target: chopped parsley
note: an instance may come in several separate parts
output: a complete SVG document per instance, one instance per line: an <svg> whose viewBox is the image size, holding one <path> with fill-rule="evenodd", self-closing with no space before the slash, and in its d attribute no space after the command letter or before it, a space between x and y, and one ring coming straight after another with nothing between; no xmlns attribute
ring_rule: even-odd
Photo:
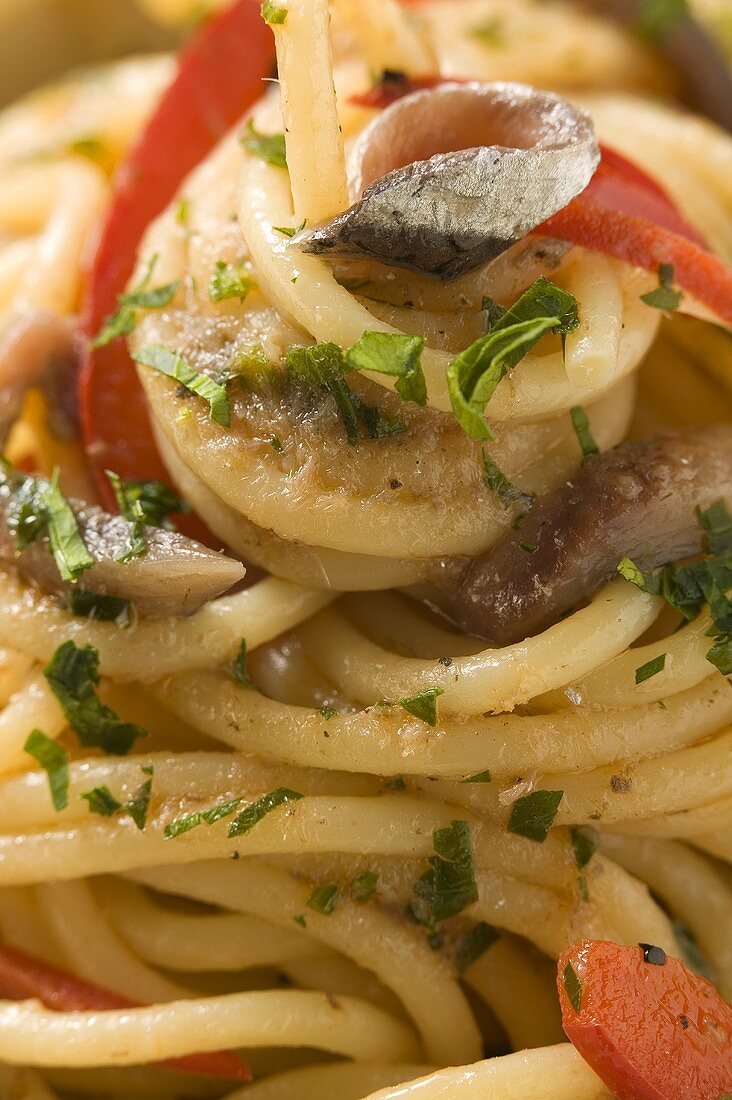
<svg viewBox="0 0 732 1100"><path fill-rule="evenodd" d="M72 589L69 594L67 606L70 612L76 616L89 618L95 621L115 622L122 627L129 627L131 620L131 604L129 600L108 595L97 593L84 588L77 587Z"/></svg>
<svg viewBox="0 0 732 1100"><path fill-rule="evenodd" d="M87 801L91 812L100 816L111 817L122 809L122 803L118 801L106 785L102 785L82 794L81 798Z"/></svg>
<svg viewBox="0 0 732 1100"><path fill-rule="evenodd" d="M285 139L284 133L267 135L257 131L251 118L247 126L247 131L241 139L241 143L247 152L275 167L283 168L287 167Z"/></svg>
<svg viewBox="0 0 732 1100"><path fill-rule="evenodd" d="M462 974L500 938L500 933L485 921L481 921L477 924L467 933L459 941L455 957L455 965L458 973Z"/></svg>
<svg viewBox="0 0 732 1100"><path fill-rule="evenodd" d="M257 284L244 267L240 265L230 265L223 261L217 261L209 286L209 296L211 301L215 303L234 298L244 300L251 290L255 289Z"/></svg>
<svg viewBox="0 0 732 1100"><path fill-rule="evenodd" d="M273 226L273 230L290 239L294 237L304 229L307 223L307 219L304 219L298 227L278 226Z"/></svg>
<svg viewBox="0 0 732 1100"><path fill-rule="evenodd" d="M502 47L505 43L505 32L501 18L494 17L470 29L470 35L485 44L495 48Z"/></svg>
<svg viewBox="0 0 732 1100"><path fill-rule="evenodd" d="M466 784L487 783L491 783L491 772L487 769L464 778L459 782Z"/></svg>
<svg viewBox="0 0 732 1100"><path fill-rule="evenodd" d="M284 25L287 19L288 13L288 9L277 5L270 0L264 0L261 6L261 15L265 22L270 25Z"/></svg>
<svg viewBox="0 0 732 1100"><path fill-rule="evenodd" d="M696 509L697 520L706 533L705 547L708 557L682 565L667 565L655 573L645 573L627 557L622 558L617 568L618 573L641 590L663 598L689 622L697 618L706 603L709 607L713 625L709 633L716 641L707 654L707 659L725 675L732 674L732 601L728 594L732 587L732 519L724 501L720 500L704 511Z"/></svg>
<svg viewBox="0 0 732 1100"><path fill-rule="evenodd" d="M638 14L638 28L643 36L653 41L657 41L675 29L689 14L689 5L688 0L640 0Z"/></svg>
<svg viewBox="0 0 732 1100"><path fill-rule="evenodd" d="M572 964L569 961L564 968L562 974L562 981L570 1003L577 1014L580 1011L582 998L582 986L579 978Z"/></svg>
<svg viewBox="0 0 732 1100"><path fill-rule="evenodd" d="M75 584L83 572L95 564L83 538L73 510L60 489L58 470L54 472L51 480L30 477L17 473L6 464L0 477L11 490L8 512L8 529L14 537L15 549L20 553L46 536L61 578L64 582Z"/></svg>
<svg viewBox="0 0 732 1100"><path fill-rule="evenodd" d="M369 870L365 870L353 878L350 888L353 898L357 901L361 902L369 900L375 893L379 878L378 874Z"/></svg>
<svg viewBox="0 0 732 1100"><path fill-rule="evenodd" d="M538 790L518 799L513 803L508 825L508 831L540 843L545 841L556 817L564 792L560 790Z"/></svg>
<svg viewBox="0 0 732 1100"><path fill-rule="evenodd" d="M437 723L437 698L445 693L443 689L434 687L425 690L412 697L400 700L399 705L406 711L432 727Z"/></svg>
<svg viewBox="0 0 732 1100"><path fill-rule="evenodd" d="M277 808L287 803L299 800L303 797L301 793L285 788L278 788L252 803L239 813L230 827L228 837L232 838L248 834L265 816Z"/></svg>
<svg viewBox="0 0 732 1100"><path fill-rule="evenodd" d="M146 825L149 808L152 787L153 767L148 766L141 769L149 778L143 781L136 793L124 805L115 797L106 785L95 788L80 796L88 802L90 812L105 817L111 817L118 813L125 813L129 815L138 829L142 832Z"/></svg>
<svg viewBox="0 0 732 1100"><path fill-rule="evenodd" d="M69 802L69 755L67 750L38 729L34 729L28 737L24 745L24 751L34 758L47 775L48 779L52 803L55 810L60 811L67 807Z"/></svg>
<svg viewBox="0 0 732 1100"><path fill-rule="evenodd" d="M551 332L566 335L579 325L578 307L575 297L542 276L494 324L489 333L481 337L454 359L447 368L447 382L454 413L461 427L471 438L489 440L495 438L484 419L485 409L500 382L532 349L544 335Z"/></svg>
<svg viewBox="0 0 732 1100"><path fill-rule="evenodd" d="M337 711L332 706L328 705L324 705L319 708L319 713L326 721L332 719L336 715Z"/></svg>
<svg viewBox="0 0 732 1100"><path fill-rule="evenodd" d="M343 901L339 888L336 884L329 883L327 884L322 884L314 888L307 900L307 906L323 915L331 915L335 910Z"/></svg>
<svg viewBox="0 0 732 1100"><path fill-rule="evenodd" d="M520 503L524 514L528 513L537 501L534 493L526 493L514 486L502 472L489 453L485 446L482 453L485 472L485 482L488 488L497 494L502 504L507 507L516 502Z"/></svg>
<svg viewBox="0 0 732 1100"><path fill-rule="evenodd" d="M303 914L299 914L294 916L293 917L293 921L303 928L307 928L307 917Z"/></svg>
<svg viewBox="0 0 732 1100"><path fill-rule="evenodd" d="M237 682L251 689L257 690L256 685L249 674L247 666L247 645L245 639L242 639L233 666L233 675Z"/></svg>
<svg viewBox="0 0 732 1100"><path fill-rule="evenodd" d="M226 802L217 804L205 811L197 811L177 819L165 826L164 833L164 839L169 840L181 835L202 824L212 825L232 815L238 808L242 800L238 798Z"/></svg>
<svg viewBox="0 0 732 1100"><path fill-rule="evenodd" d="M211 419L223 426L228 427L230 423L230 405L226 389L212 378L195 370L179 355L171 352L159 345L153 345L142 349L133 355L136 362L149 367L177 381L188 390L205 400L209 406Z"/></svg>
<svg viewBox="0 0 732 1100"><path fill-rule="evenodd" d="M187 226L190 212L190 201L184 198L180 200L177 207L175 217L176 222L183 227Z"/></svg>
<svg viewBox="0 0 732 1100"><path fill-rule="evenodd" d="M99 652L89 645L79 648L70 640L61 645L44 671L45 677L58 701L71 728L77 735L81 744L87 747L99 747L106 753L116 755L126 755L136 740L148 735L143 728L133 723L124 722L113 710L98 699L95 689L99 682Z"/></svg>
<svg viewBox="0 0 732 1100"><path fill-rule="evenodd" d="M422 337L372 331L367 331L355 345L345 353L346 361L351 370L374 372L396 377L395 389L405 401L425 406L427 399L426 383L421 365L421 356L427 341Z"/></svg>
<svg viewBox="0 0 732 1100"><path fill-rule="evenodd" d="M591 431L589 421L585 412L580 406L573 406L570 411L571 421L582 452L583 458L598 454L599 450L598 446Z"/></svg>
<svg viewBox="0 0 732 1100"><path fill-rule="evenodd" d="M345 380L344 375L348 369L341 350L336 344L327 343L291 349L286 358L286 370L293 376L311 385L324 388L332 395L345 428L349 443L355 445L359 440L361 434L357 406L353 394Z"/></svg>
<svg viewBox="0 0 732 1100"><path fill-rule="evenodd" d="M449 827L436 830L433 835L434 856L429 859L430 869L415 882L409 911L417 922L433 930L436 924L459 913L468 906L478 900L478 892L473 870L471 837L469 825L466 821L454 820Z"/></svg>
<svg viewBox="0 0 732 1100"><path fill-rule="evenodd" d="M635 670L635 683L638 685L653 677L665 669L666 653L663 653L649 661Z"/></svg>
<svg viewBox="0 0 732 1100"><path fill-rule="evenodd" d="M573 826L570 831L571 839L575 862L578 870L583 870L588 864L600 846L600 840L599 833L592 827Z"/></svg>
<svg viewBox="0 0 732 1100"><path fill-rule="evenodd" d="M141 785L136 793L125 804L123 808L132 818L138 830L144 830L146 824L151 795L153 770L151 766L142 770L148 772L149 776Z"/></svg>
<svg viewBox="0 0 732 1100"><path fill-rule="evenodd" d="M151 258L145 275L139 285L130 292L118 296L119 308L115 313L107 317L101 330L91 343L94 348L104 347L119 337L128 335L135 329L138 309L160 309L171 303L180 288L180 280L150 290L149 286L158 258L157 254Z"/></svg>
<svg viewBox="0 0 732 1100"><path fill-rule="evenodd" d="M659 284L657 288L641 296L641 300L651 307L668 312L675 311L679 306L683 297L681 292L673 288L674 276L674 266L669 264L660 264L658 274Z"/></svg>

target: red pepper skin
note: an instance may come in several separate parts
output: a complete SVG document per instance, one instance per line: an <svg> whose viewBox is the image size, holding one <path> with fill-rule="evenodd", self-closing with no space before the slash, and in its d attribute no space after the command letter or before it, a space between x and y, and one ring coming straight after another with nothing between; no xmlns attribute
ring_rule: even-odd
<svg viewBox="0 0 732 1100"><path fill-rule="evenodd" d="M185 178L262 93L262 80L274 71L275 57L272 33L260 16L258 0L242 0L203 27L181 54L177 74L118 175L109 213L91 266L83 306L84 331L92 338L100 329L106 317L117 309L117 295L123 291L134 269L136 249L147 226L169 203ZM86 350L79 377L79 403L84 441L102 502L114 511L114 497L103 471L109 467L125 479L169 479L153 439L144 396L123 339L102 348ZM179 524L189 534L190 521Z"/></svg>
<svg viewBox="0 0 732 1100"><path fill-rule="evenodd" d="M13 1000L39 999L50 1010L61 1012L106 1011L140 1007L140 1003L119 995L75 977L19 950L2 945L0 949L0 996ZM246 1082L253 1080L251 1070L237 1055L230 1051L188 1055L159 1063L166 1068L195 1074Z"/></svg>
<svg viewBox="0 0 732 1100"><path fill-rule="evenodd" d="M557 981L564 1030L577 1050L619 1100L720 1100L732 1090L732 1009L709 982L688 970L681 962L667 956L662 966L645 960L642 946L630 947L602 941L586 941L569 949L559 960ZM572 1005L563 974L570 965L582 985L579 1009Z"/></svg>

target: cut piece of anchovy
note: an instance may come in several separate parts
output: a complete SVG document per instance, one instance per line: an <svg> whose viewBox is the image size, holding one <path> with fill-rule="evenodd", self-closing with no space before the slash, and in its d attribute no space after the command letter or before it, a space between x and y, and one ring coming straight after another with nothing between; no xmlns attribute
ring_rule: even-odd
<svg viewBox="0 0 732 1100"><path fill-rule="evenodd" d="M99 508L70 501L81 534L95 564L81 575L80 587L93 592L129 600L144 618L158 618L187 615L209 600L229 589L244 577L245 569L242 564L179 533L145 525L142 530L148 548L144 556L133 558L125 563L117 560L129 545L130 523L122 517L110 515ZM8 524L15 484L5 476L0 483L0 559L18 569L20 574L48 592L67 597L75 586L62 581L46 536L23 551L16 551L14 534Z"/></svg>
<svg viewBox="0 0 732 1100"><path fill-rule="evenodd" d="M355 259L368 258L450 280L495 258L566 205L587 186L599 162L599 150L590 116L557 96L518 83L447 83L406 96L382 111L364 131L354 148L351 171L353 206L327 223L302 231L292 241L306 252Z"/></svg>
<svg viewBox="0 0 732 1100"><path fill-rule="evenodd" d="M440 598L440 606L467 632L506 646L534 635L558 621L562 615L586 601L613 576L622 557L627 556L644 571L700 553L706 537L694 514L697 507L705 510L721 498L732 510L732 425L714 425L668 433L651 440L629 442L602 454L589 457L571 480L538 502L521 524L490 550L472 561L449 581L445 598Z"/></svg>

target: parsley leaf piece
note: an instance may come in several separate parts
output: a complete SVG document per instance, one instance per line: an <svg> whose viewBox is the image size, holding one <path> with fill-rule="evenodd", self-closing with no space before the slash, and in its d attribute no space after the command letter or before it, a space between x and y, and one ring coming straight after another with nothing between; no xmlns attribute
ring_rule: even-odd
<svg viewBox="0 0 732 1100"><path fill-rule="evenodd" d="M358 342L344 354L346 361L352 370L376 372L396 377L395 389L405 401L413 402L421 406L426 405L427 397L426 383L421 365L421 356L427 341L422 337L371 331L366 331Z"/></svg>
<svg viewBox="0 0 732 1100"><path fill-rule="evenodd" d="M376 407L360 404L360 411L369 439L376 439L384 438L405 432L407 428L406 424L401 418L385 416ZM357 395L353 395L355 401Z"/></svg>
<svg viewBox="0 0 732 1100"><path fill-rule="evenodd" d="M215 805L207 810L194 812L183 816L166 825L164 831L164 840L172 839L204 823L210 826L232 815L241 803L242 799L239 798Z"/></svg>
<svg viewBox="0 0 732 1100"><path fill-rule="evenodd" d="M164 830L164 839L167 840L173 839L197 827L202 823L202 819L200 811L196 811L182 816L165 825Z"/></svg>
<svg viewBox="0 0 732 1100"><path fill-rule="evenodd" d="M342 899L339 888L336 884L328 883L330 884L322 884L314 888L307 900L307 906L323 915L331 915L342 902Z"/></svg>
<svg viewBox="0 0 732 1100"><path fill-rule="evenodd" d="M455 819L449 827L436 830L433 834L433 844L436 855L429 859L430 869L418 879L413 888L414 895L410 907L412 914L417 921L431 929L439 922L456 915L479 898L473 870L469 823Z"/></svg>
<svg viewBox="0 0 732 1100"><path fill-rule="evenodd" d="M582 995L582 986L579 978L572 964L568 962L564 968L562 974L562 980L570 1003L576 1012L579 1013L581 1007Z"/></svg>
<svg viewBox="0 0 732 1100"><path fill-rule="evenodd" d="M628 557L624 556L619 563L617 567L617 572L625 579L643 591L648 591L647 586L646 577L642 570Z"/></svg>
<svg viewBox="0 0 732 1100"><path fill-rule="evenodd" d="M34 758L43 770L47 773L52 803L55 810L60 811L67 807L69 802L69 755L67 750L38 729L34 729L28 737L24 745L24 751Z"/></svg>
<svg viewBox="0 0 732 1100"><path fill-rule="evenodd" d="M500 938L500 933L485 921L481 921L477 924L467 933L459 941L455 957L455 965L458 973L462 974Z"/></svg>
<svg viewBox="0 0 732 1100"><path fill-rule="evenodd" d="M369 900L375 894L379 876L378 874L369 870L365 870L358 875L354 877L351 883L351 894L355 900L361 902Z"/></svg>
<svg viewBox="0 0 732 1100"><path fill-rule="evenodd" d="M706 511L696 508L696 514L697 520L706 533L707 550L711 554L721 554L728 551L732 551L732 517L724 500L720 499L712 505Z"/></svg>
<svg viewBox="0 0 732 1100"><path fill-rule="evenodd" d="M107 317L101 330L92 341L92 347L97 349L108 345L120 337L128 335L134 331L136 324L136 315L133 308L126 306L122 306L113 314Z"/></svg>
<svg viewBox="0 0 732 1100"><path fill-rule="evenodd" d="M637 686L664 670L667 653L663 653L649 661L635 670L635 682Z"/></svg>
<svg viewBox="0 0 732 1100"><path fill-rule="evenodd" d="M233 667L233 675L236 680L243 685L254 690L258 690L247 669L247 647L246 640L242 639Z"/></svg>
<svg viewBox="0 0 732 1100"><path fill-rule="evenodd" d="M126 755L137 739L147 736L147 732L139 725L122 721L113 709L100 702L94 689L99 682L99 652L89 645L79 648L70 640L60 646L44 671L44 675L59 703L69 724L78 737L81 744L88 747L101 747L105 753L116 755Z"/></svg>
<svg viewBox="0 0 732 1100"><path fill-rule="evenodd" d="M437 698L445 693L441 688L434 687L425 690L412 697L400 700L398 705L411 714L432 727L437 724Z"/></svg>
<svg viewBox="0 0 732 1100"><path fill-rule="evenodd" d="M675 311L680 305L683 295L680 291L673 289L674 275L674 266L667 264L660 264L658 273L659 283L657 288L640 296L641 300L651 307L668 312Z"/></svg>
<svg viewBox="0 0 732 1100"><path fill-rule="evenodd" d="M75 516L68 501L62 493L59 484L59 473L56 469L50 482L46 483L42 496L47 518L47 527L50 546L62 580L74 584L82 573L94 565L94 559L89 552L82 536Z"/></svg>
<svg viewBox="0 0 732 1100"><path fill-rule="evenodd" d="M128 492L124 482L117 474L110 470L104 471L112 487L121 516L130 524L126 547L116 559L125 564L129 563L132 559L144 556L148 550L148 543L143 531L144 521L144 513L138 500Z"/></svg>
<svg viewBox="0 0 732 1100"><path fill-rule="evenodd" d="M250 291L256 287L256 283L243 266L230 265L223 261L217 261L209 286L209 296L211 301L215 303L234 298L238 298L242 301L246 298Z"/></svg>
<svg viewBox="0 0 732 1100"><path fill-rule="evenodd" d="M119 296L119 301L125 306L135 309L159 309L171 303L179 290L181 284L180 279L165 285L148 290L137 290Z"/></svg>
<svg viewBox="0 0 732 1100"><path fill-rule="evenodd" d="M484 419L485 408L501 380L528 354L544 335L550 332L566 335L579 325L577 301L573 296L541 276L493 326L488 334L481 337L456 357L447 367L447 382L454 413L461 427L471 438L487 440L494 438Z"/></svg>
<svg viewBox="0 0 732 1100"><path fill-rule="evenodd" d="M176 209L175 219L178 224L183 227L187 226L190 212L190 200L184 198L180 200Z"/></svg>
<svg viewBox="0 0 732 1100"><path fill-rule="evenodd" d="M211 419L225 427L230 426L230 404L226 389L212 378L193 369L180 355L172 353L160 345L153 345L142 349L133 355L136 362L149 367L177 381L191 392L204 399L209 405Z"/></svg>
<svg viewBox="0 0 732 1100"><path fill-rule="evenodd" d="M257 131L251 118L248 123L245 135L241 139L241 143L248 153L258 157L274 167L287 168L285 137L283 133L267 135Z"/></svg>
<svg viewBox="0 0 732 1100"><path fill-rule="evenodd" d="M150 777L142 783L137 792L124 804L124 811L128 813L132 818L136 826L140 831L144 830L146 824L151 795L152 785L152 768L150 768Z"/></svg>
<svg viewBox="0 0 732 1100"><path fill-rule="evenodd" d="M102 328L92 342L92 347L97 348L106 346L119 337L129 335L136 327L137 309L157 309L170 304L180 288L180 280L155 289L148 289L158 258L157 254L150 259L146 273L138 286L128 293L118 296L119 308L115 313L106 318Z"/></svg>
<svg viewBox="0 0 732 1100"><path fill-rule="evenodd" d="M360 440L360 432L357 409L353 394L345 381L344 376L348 369L341 350L337 345L327 342L316 345L291 349L286 358L286 369L292 376L300 379L311 385L319 386L328 390L334 398L341 418L345 427L349 443L354 445Z"/></svg>
<svg viewBox="0 0 732 1100"><path fill-rule="evenodd" d="M564 791L538 790L516 800L512 807L508 825L508 831L540 843L545 841L553 824L564 793Z"/></svg>
<svg viewBox="0 0 732 1100"><path fill-rule="evenodd" d="M106 785L92 789L82 794L80 797L88 802L90 812L94 813L101 816L110 817L122 809L122 803L119 802Z"/></svg>
<svg viewBox="0 0 732 1100"><path fill-rule="evenodd" d="M273 810L287 803L299 800L304 796L298 792L285 788L280 787L252 803L239 813L230 827L228 834L229 838L245 835L251 831L257 823Z"/></svg>
<svg viewBox="0 0 732 1100"><path fill-rule="evenodd" d="M146 525L160 527L170 531L175 530L175 526L168 517L173 513L186 514L191 513L191 507L169 486L160 480L128 480L121 482L125 497L130 507L134 506L136 513Z"/></svg>
<svg viewBox="0 0 732 1100"><path fill-rule="evenodd" d="M326 721L332 719L337 713L336 709L329 705L324 705L319 708L319 713Z"/></svg>
<svg viewBox="0 0 732 1100"><path fill-rule="evenodd" d="M705 658L718 669L722 674L727 676L732 674L732 634L727 634L719 637L716 642L710 649Z"/></svg>
<svg viewBox="0 0 732 1100"><path fill-rule="evenodd" d="M657 41L676 28L689 14L689 5L688 0L640 0L638 16L638 27L642 35L652 41Z"/></svg>
<svg viewBox="0 0 732 1100"><path fill-rule="evenodd" d="M288 11L286 7L279 6L271 0L264 0L261 6L261 15L265 22L270 25L284 25L287 19Z"/></svg>
<svg viewBox="0 0 732 1100"><path fill-rule="evenodd" d="M583 870L588 864L600 846L600 837L596 829L588 826L573 826L570 831L571 839L575 862L578 870Z"/></svg>
<svg viewBox="0 0 732 1100"><path fill-rule="evenodd" d="M470 31L471 37L475 38L487 45L494 47L502 47L505 43L505 31L501 20L497 17L488 20L481 24L473 27Z"/></svg>
<svg viewBox="0 0 732 1100"><path fill-rule="evenodd" d="M487 769L484 771L475 773L460 780L460 782L465 784L486 783L491 783L491 772Z"/></svg>
<svg viewBox="0 0 732 1100"><path fill-rule="evenodd" d="M599 450L598 446L591 431L589 421L585 412L580 406L573 406L570 411L571 420L576 435L584 458L598 454Z"/></svg>
<svg viewBox="0 0 732 1100"><path fill-rule="evenodd" d="M303 914L299 914L294 916L293 917L293 921L303 928L307 928L307 917Z"/></svg>
<svg viewBox="0 0 732 1100"><path fill-rule="evenodd" d="M536 496L532 493L526 493L520 490L509 481L489 454L486 447L483 447L483 460L485 471L485 482L488 488L497 494L501 502L506 508L515 502L521 502L525 514L532 509L536 501Z"/></svg>
<svg viewBox="0 0 732 1100"><path fill-rule="evenodd" d="M273 226L273 230L290 239L294 237L304 229L307 223L307 219L303 219L299 226L295 227L281 226Z"/></svg>
<svg viewBox="0 0 732 1100"><path fill-rule="evenodd" d="M73 588L69 594L67 606L70 612L75 616L88 618L95 621L116 622L121 627L129 627L131 619L131 602L125 599L98 593L82 588Z"/></svg>

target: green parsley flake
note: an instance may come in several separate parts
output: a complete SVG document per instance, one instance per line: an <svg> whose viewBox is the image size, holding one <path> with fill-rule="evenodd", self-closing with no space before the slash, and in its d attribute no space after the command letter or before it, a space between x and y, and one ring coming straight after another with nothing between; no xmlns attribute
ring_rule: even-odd
<svg viewBox="0 0 732 1100"><path fill-rule="evenodd" d="M598 454L599 450L598 446L591 431L589 421L585 412L580 406L573 406L570 411L572 423L575 432L584 458Z"/></svg>
<svg viewBox="0 0 732 1100"><path fill-rule="evenodd" d="M294 238L299 233L304 229L307 223L307 219L304 219L298 227L278 226L273 226L273 229L280 234L290 239Z"/></svg>
<svg viewBox="0 0 732 1100"><path fill-rule="evenodd" d="M580 1012L582 997L582 986L579 978L572 964L568 962L564 968L562 975L563 984L569 1000L576 1013Z"/></svg>
<svg viewBox="0 0 732 1100"><path fill-rule="evenodd" d="M67 807L69 802L69 754L65 748L36 728L28 737L24 745L24 751L34 758L43 770L47 773L52 803L55 810L60 811Z"/></svg>
<svg viewBox="0 0 732 1100"><path fill-rule="evenodd" d="M249 675L247 667L247 648L246 641L242 639L233 667L233 677L241 684L252 689L257 690L256 685Z"/></svg>
<svg viewBox="0 0 732 1100"><path fill-rule="evenodd" d="M247 131L240 141L247 152L259 158L274 167L287 168L285 137L283 133L269 135L263 134L257 131L251 118L247 126Z"/></svg>
<svg viewBox="0 0 732 1100"><path fill-rule="evenodd" d="M299 914L294 916L293 917L293 921L303 928L307 928L307 917L303 914Z"/></svg>
<svg viewBox="0 0 732 1100"><path fill-rule="evenodd" d="M132 818L137 828L141 831L145 829L150 802L152 786L152 768L142 770L150 772L150 777L142 783L137 792L124 804L124 811L128 813Z"/></svg>
<svg viewBox="0 0 732 1100"><path fill-rule="evenodd" d="M82 794L80 797L88 802L90 812L101 816L110 817L122 809L122 803L118 801L106 785L92 789Z"/></svg>
<svg viewBox="0 0 732 1100"><path fill-rule="evenodd" d="M154 345L142 349L133 355L136 362L153 369L177 381L188 390L205 400L209 406L211 419L222 426L229 427L231 417L229 399L225 388L212 378L191 368L180 355L172 353L160 345Z"/></svg>
<svg viewBox="0 0 732 1100"><path fill-rule="evenodd" d="M276 5L272 0L264 0L261 7L261 15L265 22L270 25L284 25L287 19L288 13L287 8Z"/></svg>
<svg viewBox="0 0 732 1100"><path fill-rule="evenodd" d="M596 829L588 826L573 826L570 831L575 863L579 871L583 870L588 864L600 846L600 836Z"/></svg>
<svg viewBox="0 0 732 1100"><path fill-rule="evenodd" d="M665 667L667 653L663 653L641 666L635 670L635 683L638 685L653 677L662 671Z"/></svg>
<svg viewBox="0 0 732 1100"><path fill-rule="evenodd" d="M728 551L732 551L732 517L727 508L725 501L720 499L704 512L699 507L694 512L700 525L706 534L706 550L713 555L722 554Z"/></svg>
<svg viewBox="0 0 732 1100"><path fill-rule="evenodd" d="M186 199L181 199L176 210L175 220L181 226L186 227L188 223L190 212L190 201Z"/></svg>
<svg viewBox="0 0 732 1100"><path fill-rule="evenodd" d="M239 813L230 827L228 837L232 838L248 834L264 817L277 808L287 803L297 801L303 797L301 793L285 788L278 788L251 804Z"/></svg>
<svg viewBox="0 0 732 1100"><path fill-rule="evenodd" d="M651 307L664 311L671 312L677 310L683 297L681 292L673 289L674 275L674 266L667 264L661 264L659 268L659 284L657 288L641 296L641 300Z"/></svg>
<svg viewBox="0 0 732 1100"><path fill-rule="evenodd" d="M138 310L160 309L171 303L180 289L180 279L158 288L148 289L158 258L157 254L151 258L145 275L139 285L130 292L118 296L119 308L115 313L107 317L101 330L91 343L94 348L104 347L119 337L128 335L135 330Z"/></svg>
<svg viewBox="0 0 732 1100"><path fill-rule="evenodd" d="M638 27L642 35L652 41L657 41L676 29L690 13L688 0L640 0L638 14Z"/></svg>
<svg viewBox="0 0 732 1100"><path fill-rule="evenodd" d="M473 870L472 849L469 824L464 821L456 820L448 827L436 830L433 834L433 844L436 855L429 859L430 869L414 883L410 911L417 922L431 929L438 923L459 913L479 898Z"/></svg>
<svg viewBox="0 0 732 1100"><path fill-rule="evenodd" d="M355 877L351 883L351 894L356 901L363 902L369 900L375 893L379 878L378 874L369 870L365 870Z"/></svg>
<svg viewBox="0 0 732 1100"><path fill-rule="evenodd" d="M505 32L501 18L493 18L470 29L470 36L477 39L485 45L495 48L499 48L505 45Z"/></svg>
<svg viewBox="0 0 732 1100"><path fill-rule="evenodd" d="M489 333L481 337L452 361L447 368L447 382L454 414L463 430L473 439L490 440L494 437L484 418L486 407L501 380L530 352L543 336L551 332L564 336L579 325L578 307L575 297L542 277L534 283L502 317L496 321Z"/></svg>
<svg viewBox="0 0 732 1100"><path fill-rule="evenodd" d="M215 303L234 298L238 298L242 301L246 298L250 291L256 288L257 284L244 267L240 265L230 265L223 261L217 261L209 286L209 296L211 301Z"/></svg>
<svg viewBox="0 0 732 1100"><path fill-rule="evenodd" d="M121 627L129 627L131 620L131 604L129 600L101 594L82 588L73 588L69 594L67 607L74 616L89 618L94 621L115 622Z"/></svg>
<svg viewBox="0 0 732 1100"><path fill-rule="evenodd" d="M319 708L319 714L326 720L330 720L336 715L337 711L332 706L328 705L324 705Z"/></svg>
<svg viewBox="0 0 732 1100"><path fill-rule="evenodd" d="M525 493L514 486L503 473L484 447L482 452L485 471L485 482L488 488L497 494L502 504L507 507L516 502L521 502L524 515L528 513L537 501L534 493Z"/></svg>
<svg viewBox="0 0 732 1100"><path fill-rule="evenodd" d="M487 769L485 770L466 777L460 780L460 782L466 784L487 783L491 783L491 772Z"/></svg>
<svg viewBox="0 0 732 1100"><path fill-rule="evenodd" d="M477 924L467 933L459 941L455 957L455 965L458 973L462 974L500 938L500 933L485 921L481 921Z"/></svg>
<svg viewBox="0 0 732 1100"><path fill-rule="evenodd" d="M437 723L437 698L445 693L442 688L434 687L425 690L412 697L400 700L398 705L411 714L432 727Z"/></svg>
<svg viewBox="0 0 732 1100"><path fill-rule="evenodd" d="M345 359L350 369L378 373L396 377L395 389L405 401L413 402L421 406L426 405L427 397L426 384L421 364L421 356L427 341L422 337L372 331L367 331L355 345L345 353Z"/></svg>
<svg viewBox="0 0 732 1100"><path fill-rule="evenodd" d="M551 790L538 790L516 800L512 807L508 825L508 831L540 843L545 841L556 817L564 792Z"/></svg>
<svg viewBox="0 0 732 1100"><path fill-rule="evenodd" d="M320 885L315 888L307 899L307 906L323 915L331 915L340 904L342 904L342 899L339 888L336 884L329 883Z"/></svg>
<svg viewBox="0 0 732 1100"><path fill-rule="evenodd" d="M61 645L44 671L44 675L59 703L69 724L78 737L81 744L87 747L99 747L106 753L116 755L126 755L136 740L148 735L139 725L122 721L116 713L98 699L95 689L99 682L99 652L89 645L79 648L71 639Z"/></svg>
<svg viewBox="0 0 732 1100"><path fill-rule="evenodd" d="M344 379L344 375L348 370L341 349L336 345L328 342L317 345L291 349L286 358L286 370L293 376L311 385L322 387L330 392L335 401L340 417L344 424L349 443L354 445L360 440L360 428L356 403L352 392Z"/></svg>

